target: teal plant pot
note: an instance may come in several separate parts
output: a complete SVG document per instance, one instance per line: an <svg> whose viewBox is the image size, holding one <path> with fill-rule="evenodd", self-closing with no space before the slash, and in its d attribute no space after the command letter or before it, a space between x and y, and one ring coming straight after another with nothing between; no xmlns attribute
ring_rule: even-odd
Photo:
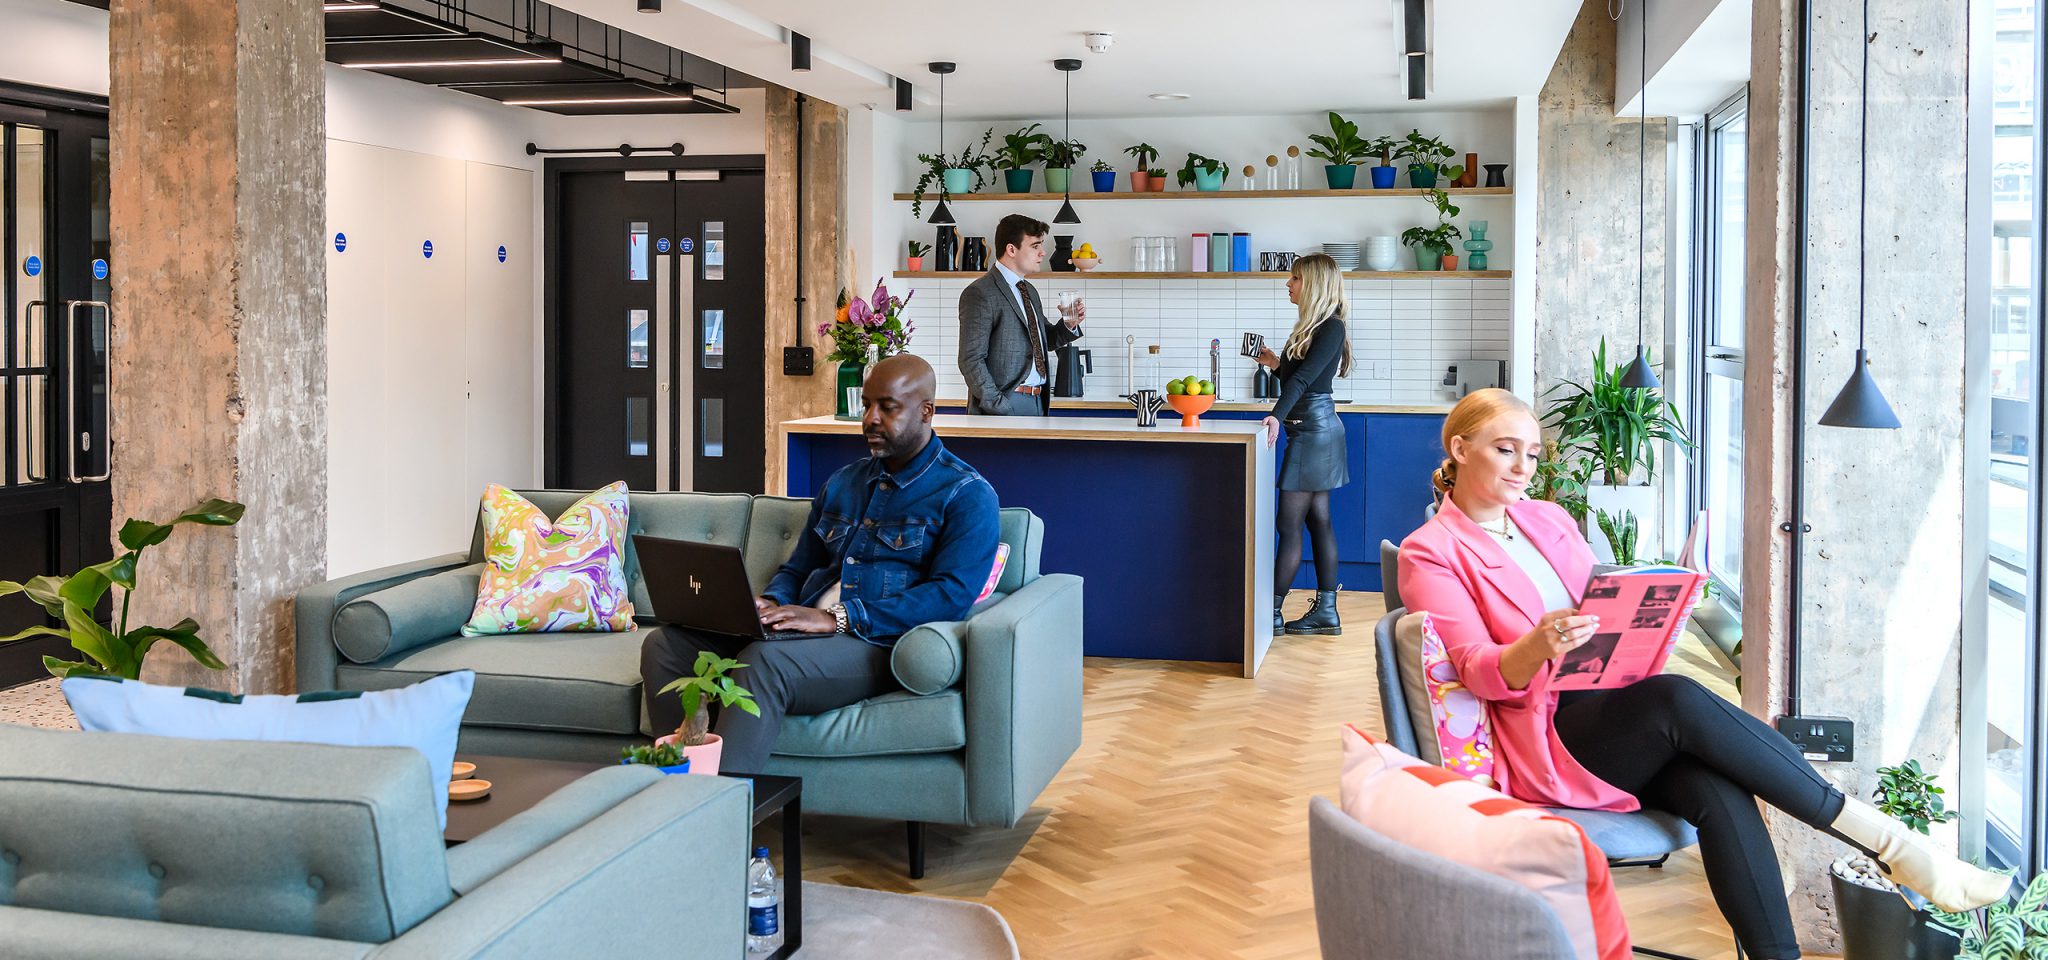
<svg viewBox="0 0 2048 960"><path fill-rule="evenodd" d="M1197 190L1203 192L1215 192L1221 190L1225 182L1227 170L1218 169L1212 173L1202 168L1197 168L1195 172L1195 185Z"/></svg>
<svg viewBox="0 0 2048 960"><path fill-rule="evenodd" d="M1336 190L1345 190L1354 188L1358 167L1351 165L1339 165L1331 164L1324 167L1329 189Z"/></svg>
<svg viewBox="0 0 2048 960"><path fill-rule="evenodd" d="M1421 271L1440 271L1442 267L1442 257L1450 251L1445 248L1429 244L1420 244L1415 246L1417 269Z"/></svg>
<svg viewBox="0 0 2048 960"><path fill-rule="evenodd" d="M1045 169L1045 179L1047 192L1056 193L1065 193L1070 189L1072 168L1050 168Z"/></svg>
<svg viewBox="0 0 2048 960"><path fill-rule="evenodd" d="M1011 193L1027 193L1032 192L1035 171L1028 169L1013 169L1004 171L1006 189Z"/></svg>
<svg viewBox="0 0 2048 960"><path fill-rule="evenodd" d="M1408 175L1412 187L1427 189L1435 187L1438 179L1437 172L1433 167L1421 165L1411 165L1408 169Z"/></svg>
<svg viewBox="0 0 2048 960"><path fill-rule="evenodd" d="M1372 186L1376 189L1390 189L1396 186L1397 169L1389 164L1370 168Z"/></svg>
<svg viewBox="0 0 2048 960"><path fill-rule="evenodd" d="M1091 174L1095 191L1099 193L1110 193L1115 191L1117 176L1116 171L1092 171Z"/></svg>
<svg viewBox="0 0 2048 960"><path fill-rule="evenodd" d="M974 185L974 170L967 168L946 168L942 174L945 189L948 194L963 195L970 193Z"/></svg>

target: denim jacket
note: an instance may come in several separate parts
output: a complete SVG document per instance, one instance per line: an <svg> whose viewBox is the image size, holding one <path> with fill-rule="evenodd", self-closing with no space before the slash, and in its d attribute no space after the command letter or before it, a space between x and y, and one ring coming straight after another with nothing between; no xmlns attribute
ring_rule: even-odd
<svg viewBox="0 0 2048 960"><path fill-rule="evenodd" d="M813 603L835 581L843 583L841 595L851 634L884 647L918 624L963 619L987 581L999 542L999 507L994 489L972 467L947 451L936 434L902 471L891 474L881 458L871 457L835 471L813 502L805 530L787 563L781 567L762 595L778 604Z"/></svg>

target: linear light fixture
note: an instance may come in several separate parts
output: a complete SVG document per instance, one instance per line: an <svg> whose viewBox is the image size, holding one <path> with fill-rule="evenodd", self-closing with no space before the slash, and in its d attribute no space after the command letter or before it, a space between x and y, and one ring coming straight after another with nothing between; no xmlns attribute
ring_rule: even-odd
<svg viewBox="0 0 2048 960"><path fill-rule="evenodd" d="M376 3L368 2L329 2L323 4L323 13L348 12L362 12L379 10L380 6Z"/></svg>
<svg viewBox="0 0 2048 960"><path fill-rule="evenodd" d="M675 96L621 97L599 98L559 98L506 100L501 102L510 106L568 106L593 105L657 104L694 101L694 96L688 95Z"/></svg>
<svg viewBox="0 0 2048 960"><path fill-rule="evenodd" d="M486 58L482 59L428 60L349 63L340 65L354 69L368 69L372 70L429 67L500 66L513 66L533 64L559 64L563 62L559 57L542 58Z"/></svg>

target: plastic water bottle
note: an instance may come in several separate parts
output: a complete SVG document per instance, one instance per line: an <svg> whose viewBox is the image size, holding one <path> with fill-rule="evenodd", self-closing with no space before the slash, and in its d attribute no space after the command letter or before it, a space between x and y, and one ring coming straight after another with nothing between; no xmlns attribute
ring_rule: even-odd
<svg viewBox="0 0 2048 960"><path fill-rule="evenodd" d="M780 891L775 870L766 846L757 846L748 867L747 926L746 947L749 953L764 953L776 949L782 941L779 926Z"/></svg>

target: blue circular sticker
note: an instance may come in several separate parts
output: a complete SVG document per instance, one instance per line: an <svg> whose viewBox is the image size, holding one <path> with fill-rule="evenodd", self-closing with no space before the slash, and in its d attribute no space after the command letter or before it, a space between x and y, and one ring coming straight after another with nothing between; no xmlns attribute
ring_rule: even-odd
<svg viewBox="0 0 2048 960"><path fill-rule="evenodd" d="M686 237L680 240L680 252L687 254L694 252L694 239Z"/></svg>
<svg viewBox="0 0 2048 960"><path fill-rule="evenodd" d="M507 248L503 245L499 245L496 252L498 262L502 263L506 262L508 255Z"/></svg>
<svg viewBox="0 0 2048 960"><path fill-rule="evenodd" d="M423 257L430 259L434 254L434 247L431 240L423 241L422 248Z"/></svg>
<svg viewBox="0 0 2048 960"><path fill-rule="evenodd" d="M30 255L23 261L23 269L26 275L30 277L37 277L42 271L43 267L43 263L39 257L34 255Z"/></svg>
<svg viewBox="0 0 2048 960"><path fill-rule="evenodd" d="M670 250L671 245L668 238L664 237L656 240L656 249L658 253L667 254Z"/></svg>
<svg viewBox="0 0 2048 960"><path fill-rule="evenodd" d="M92 273L95 280L106 280L109 274L109 270L107 261L103 259L95 259L92 263Z"/></svg>
<svg viewBox="0 0 2048 960"><path fill-rule="evenodd" d="M341 232L337 232L334 236L333 241L335 252L345 252L347 245L347 239L345 233Z"/></svg>

